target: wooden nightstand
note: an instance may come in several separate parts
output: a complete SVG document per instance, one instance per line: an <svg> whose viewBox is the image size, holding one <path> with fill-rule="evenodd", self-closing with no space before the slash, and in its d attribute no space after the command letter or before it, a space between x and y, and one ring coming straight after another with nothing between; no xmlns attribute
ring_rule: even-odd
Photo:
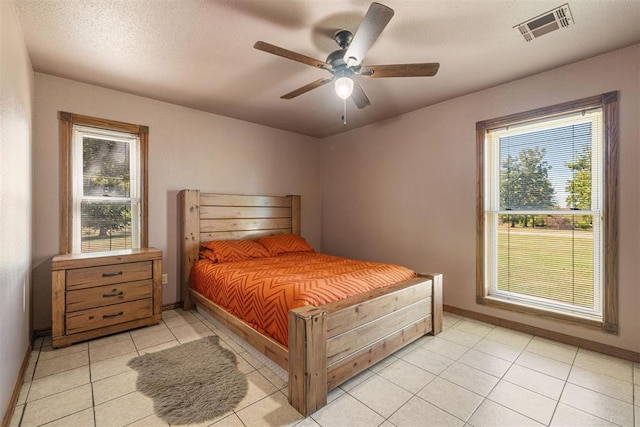
<svg viewBox="0 0 640 427"><path fill-rule="evenodd" d="M136 249L91 253L58 255L52 261L52 347L64 347L76 342L94 338L134 328L158 323L161 319L162 297L162 252L154 248Z"/></svg>

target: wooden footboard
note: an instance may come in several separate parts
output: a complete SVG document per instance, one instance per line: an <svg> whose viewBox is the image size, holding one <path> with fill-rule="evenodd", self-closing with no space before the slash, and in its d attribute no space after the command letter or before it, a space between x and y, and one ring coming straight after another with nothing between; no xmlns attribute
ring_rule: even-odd
<svg viewBox="0 0 640 427"><path fill-rule="evenodd" d="M283 233L300 234L300 196L279 197L202 194L197 190L184 190L180 192L181 251L181 273L183 289L183 307L186 311L196 305L224 324L254 347L289 372L289 403L305 417L325 405L328 391L336 387L394 352L428 333L438 334L442 328L442 274L423 274L418 277L319 307L306 306L291 310L289 314L288 332L289 336L288 348L262 334L190 288L190 271L198 256L200 243L214 239L256 238L265 235Z"/></svg>
<svg viewBox="0 0 640 427"><path fill-rule="evenodd" d="M426 275L388 287L377 289L361 295L318 307L307 306L289 311L289 403L303 415L308 415L325 405L328 391L332 389L427 333L438 334L442 329L442 274Z"/></svg>

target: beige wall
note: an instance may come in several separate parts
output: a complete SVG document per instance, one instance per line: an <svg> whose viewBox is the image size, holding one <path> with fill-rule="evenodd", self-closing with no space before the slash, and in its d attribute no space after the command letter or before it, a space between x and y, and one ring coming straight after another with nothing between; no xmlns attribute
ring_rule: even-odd
<svg viewBox="0 0 640 427"><path fill-rule="evenodd" d="M341 255L403 263L419 271L444 272L445 304L504 318L640 352L640 235L639 231L640 213L640 44L627 48L462 97L392 119L348 132L323 140L322 193L322 241L324 251ZM620 122L619 231L619 282L620 332L618 336L533 318L475 304L475 211L476 201L475 178L475 122L599 94L614 90L620 90ZM440 72L447 72L445 63Z"/></svg>
<svg viewBox="0 0 640 427"><path fill-rule="evenodd" d="M34 149L34 329L50 328L51 320L50 260L59 249L59 155L57 111L64 111L149 126L149 244L164 251L164 270L168 274L169 284L164 286L163 304L173 303L180 300L177 276L179 269L177 254L178 240L177 193L180 189L193 188L224 193L285 195L299 193L302 197L302 232L312 246L320 250L320 180L318 159L321 150L317 139L102 88L38 73L34 81L36 91Z"/></svg>
<svg viewBox="0 0 640 427"><path fill-rule="evenodd" d="M34 73L26 51L24 40L12 2L0 1L0 286L1 290L0 309L0 421L4 417L18 378L21 366L29 347L30 281L32 238L31 164L32 142L32 103L34 91Z"/></svg>

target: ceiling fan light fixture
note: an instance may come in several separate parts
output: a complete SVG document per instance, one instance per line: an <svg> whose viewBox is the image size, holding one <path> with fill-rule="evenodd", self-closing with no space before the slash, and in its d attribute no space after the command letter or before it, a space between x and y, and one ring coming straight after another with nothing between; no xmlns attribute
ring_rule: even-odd
<svg viewBox="0 0 640 427"><path fill-rule="evenodd" d="M351 78L343 76L336 79L335 82L335 89L336 93L341 99L345 100L352 94L354 86L354 82Z"/></svg>
<svg viewBox="0 0 640 427"><path fill-rule="evenodd" d="M367 11L362 22L355 33L343 29L336 32L334 38L340 48L330 53L324 62L259 40L253 48L329 72L331 77L317 80L281 96L282 99L292 99L334 81L334 89L336 93L344 102L344 108L346 113L346 99L350 97L360 110L372 104L359 82L360 78L412 77L433 76L437 73L440 63L419 63L364 66L362 60L394 15L393 9L374 1Z"/></svg>

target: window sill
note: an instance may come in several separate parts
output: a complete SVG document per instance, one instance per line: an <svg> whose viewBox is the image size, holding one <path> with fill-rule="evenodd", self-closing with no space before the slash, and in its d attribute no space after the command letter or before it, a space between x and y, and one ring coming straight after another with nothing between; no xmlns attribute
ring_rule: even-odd
<svg viewBox="0 0 640 427"><path fill-rule="evenodd" d="M606 333L617 335L618 331L618 325L604 322L599 320L594 320L557 312L527 305L520 303L495 297L487 296L477 298L476 303L518 313L533 315L539 318L557 321L561 321L568 324L585 327L593 329L598 329Z"/></svg>

